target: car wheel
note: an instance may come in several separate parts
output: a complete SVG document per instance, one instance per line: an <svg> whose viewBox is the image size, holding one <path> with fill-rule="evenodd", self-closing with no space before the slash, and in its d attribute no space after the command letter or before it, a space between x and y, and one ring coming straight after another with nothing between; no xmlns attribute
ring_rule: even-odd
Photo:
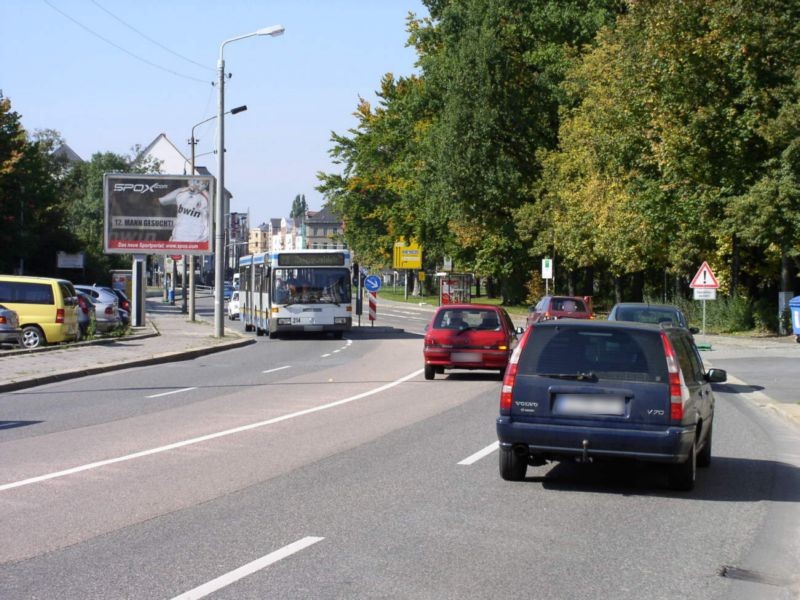
<svg viewBox="0 0 800 600"><path fill-rule="evenodd" d="M46 345L46 341L42 331L39 327L31 325L24 327L22 331L22 345L26 348L36 348Z"/></svg>
<svg viewBox="0 0 800 600"><path fill-rule="evenodd" d="M431 365L424 365L424 376L426 380L433 380L435 376L435 367Z"/></svg>
<svg viewBox="0 0 800 600"><path fill-rule="evenodd" d="M693 489L695 483L697 460L696 443L692 443L690 450L688 459L682 463L670 465L669 470L669 485L671 489L679 491L689 491Z"/></svg>
<svg viewBox="0 0 800 600"><path fill-rule="evenodd" d="M702 449L697 455L697 467L706 468L710 466L711 462L713 424L709 426L706 438L705 444Z"/></svg>
<svg viewBox="0 0 800 600"><path fill-rule="evenodd" d="M527 469L527 463L526 456L516 452L511 448L505 448L501 447L499 451L499 469L501 478L508 481L522 481L525 477Z"/></svg>
<svg viewBox="0 0 800 600"><path fill-rule="evenodd" d="M268 335L269 335L269 339L276 339L278 336L278 332L276 331L270 331Z"/></svg>

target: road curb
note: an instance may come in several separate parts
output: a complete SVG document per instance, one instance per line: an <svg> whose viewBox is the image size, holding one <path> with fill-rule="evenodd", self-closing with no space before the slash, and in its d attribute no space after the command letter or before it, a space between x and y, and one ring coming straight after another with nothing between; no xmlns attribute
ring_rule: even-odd
<svg viewBox="0 0 800 600"><path fill-rule="evenodd" d="M192 359L197 357L237 348L256 343L254 338L242 338L233 341L206 347L167 353L146 358L124 361L83 369L55 373L43 376L0 384L0 393L14 391L31 387L107 372L162 363L175 362ZM145 336L150 337L160 335L156 333ZM125 337L126 341L133 338Z"/></svg>

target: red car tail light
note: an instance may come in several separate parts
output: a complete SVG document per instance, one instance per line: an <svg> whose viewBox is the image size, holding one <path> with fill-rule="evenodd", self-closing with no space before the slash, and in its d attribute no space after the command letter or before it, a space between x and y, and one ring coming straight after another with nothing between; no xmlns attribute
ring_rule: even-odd
<svg viewBox="0 0 800 600"><path fill-rule="evenodd" d="M56 317L55 322L61 324L65 323L65 310L63 309L57 309L56 312Z"/></svg>
<svg viewBox="0 0 800 600"><path fill-rule="evenodd" d="M668 368L669 387L670 399L670 417L673 422L681 422L683 418L685 403L688 399L689 394L679 364L675 351L666 333L662 330L661 337Z"/></svg>
<svg viewBox="0 0 800 600"><path fill-rule="evenodd" d="M512 402L513 390L518 370L518 364L520 355L523 348L532 332L533 327L528 327L522 337L519 343L513 351L504 375L500 398L500 410L501 414L509 414L511 409Z"/></svg>

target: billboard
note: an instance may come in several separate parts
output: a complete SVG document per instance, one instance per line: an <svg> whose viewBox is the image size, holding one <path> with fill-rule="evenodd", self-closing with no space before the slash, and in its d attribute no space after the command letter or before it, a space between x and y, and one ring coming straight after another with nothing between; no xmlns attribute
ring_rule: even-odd
<svg viewBox="0 0 800 600"><path fill-rule="evenodd" d="M104 179L105 222L104 231L105 253L178 254L189 254L200 255L213 253L213 177L196 175L149 175L106 173Z"/></svg>

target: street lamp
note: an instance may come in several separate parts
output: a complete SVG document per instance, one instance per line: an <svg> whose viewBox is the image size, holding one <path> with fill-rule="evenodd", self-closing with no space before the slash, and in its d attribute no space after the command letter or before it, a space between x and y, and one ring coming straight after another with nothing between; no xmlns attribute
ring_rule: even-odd
<svg viewBox="0 0 800 600"><path fill-rule="evenodd" d="M224 48L226 44L250 37L267 35L275 37L284 34L284 27L280 25L276 25L225 40L220 46L218 64L218 165L215 214L215 274L214 307L215 337L219 338L224 336L223 306L224 232L224 116Z"/></svg>
<svg viewBox="0 0 800 600"><path fill-rule="evenodd" d="M188 260L190 265L189 274L189 283L190 291L189 308L190 320L195 321L196 312L195 307L196 287L195 280L194 255L189 255ZM195 176L195 162L196 156L195 151L195 147L198 141L195 136L195 129L199 126L219 117L215 115L194 125L191 130L191 137L189 141L191 148L191 167L190 174ZM186 300L186 257L184 260L182 313L187 313ZM224 114L234 115L247 110L247 106L243 105L234 108Z"/></svg>

